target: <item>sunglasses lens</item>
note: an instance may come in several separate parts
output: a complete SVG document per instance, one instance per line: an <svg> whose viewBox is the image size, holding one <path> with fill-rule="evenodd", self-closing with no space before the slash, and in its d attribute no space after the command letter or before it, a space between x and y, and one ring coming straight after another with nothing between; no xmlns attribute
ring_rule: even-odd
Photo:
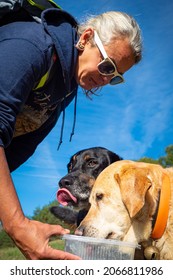
<svg viewBox="0 0 173 280"><path fill-rule="evenodd" d="M100 73L109 75L110 74L114 73L115 72L115 68L113 64L109 61L102 61L98 66L98 71L99 69Z"/></svg>
<svg viewBox="0 0 173 280"><path fill-rule="evenodd" d="M124 82L124 80L122 76L118 74L118 73L113 63L112 64L110 60L104 59L106 60L104 60L98 64L98 68L99 72L103 75L114 75L113 77L110 81L110 85L114 85ZM115 74L116 72L117 74L117 75Z"/></svg>
<svg viewBox="0 0 173 280"><path fill-rule="evenodd" d="M124 82L123 78L119 76L115 76L111 79L110 84L110 85L114 85Z"/></svg>

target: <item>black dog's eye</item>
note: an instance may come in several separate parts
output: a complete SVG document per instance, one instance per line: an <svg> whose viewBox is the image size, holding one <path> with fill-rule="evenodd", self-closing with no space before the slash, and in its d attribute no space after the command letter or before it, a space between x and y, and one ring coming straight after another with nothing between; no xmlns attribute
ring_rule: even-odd
<svg viewBox="0 0 173 280"><path fill-rule="evenodd" d="M87 162L87 167L94 167L97 163L97 161L96 160L92 160L92 159Z"/></svg>
<svg viewBox="0 0 173 280"><path fill-rule="evenodd" d="M103 199L103 194L101 193L97 193L96 196L96 200L99 201Z"/></svg>

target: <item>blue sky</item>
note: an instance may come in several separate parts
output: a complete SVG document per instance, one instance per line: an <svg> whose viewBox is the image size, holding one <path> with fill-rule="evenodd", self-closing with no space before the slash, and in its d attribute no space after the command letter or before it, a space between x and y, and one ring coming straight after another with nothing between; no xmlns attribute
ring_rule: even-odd
<svg viewBox="0 0 173 280"><path fill-rule="evenodd" d="M59 179L66 174L66 166L71 155L81 149L96 146L103 146L117 153L125 159L130 159L134 160L145 156L157 159L165 154L165 147L173 143L173 112L172 108L173 102L173 18L172 14L173 8L173 1L169 0L155 0L151 1L145 0L132 1L126 0L117 1L113 0L87 1L83 0L79 1L57 0L59 4L79 21L89 14L93 15L110 10L118 10L128 13L134 17L141 27L144 47L143 52L143 58L141 62L130 70L124 75L126 81L123 85L113 86L105 86L101 91L99 96L94 96L92 101L86 98L81 89L78 92L77 117L75 132L71 143L69 140L73 122L73 112L74 106L73 102L66 110L66 114L63 143L59 151L57 151L57 147L59 139L61 123L61 117L54 129L40 145L34 155L28 161L12 174L12 175L25 215L32 215L35 208L44 206L55 199Z"/></svg>

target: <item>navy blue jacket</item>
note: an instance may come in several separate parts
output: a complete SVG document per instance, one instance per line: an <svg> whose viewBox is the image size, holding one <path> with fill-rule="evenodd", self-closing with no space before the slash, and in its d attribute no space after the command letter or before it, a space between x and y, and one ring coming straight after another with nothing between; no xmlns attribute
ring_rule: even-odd
<svg viewBox="0 0 173 280"><path fill-rule="evenodd" d="M78 53L76 48L74 47L77 41L76 22L71 15L64 11L56 9L48 9L42 13L42 23L38 23L34 21L21 21L3 25L0 29L0 146L4 146L8 163L11 171L15 169L30 157L34 152L38 145L52 129L56 123L61 112L64 110L77 94L77 85L74 76L75 67ZM37 89L38 81L51 69L48 81L42 88ZM53 67L49 67L53 61Z"/></svg>

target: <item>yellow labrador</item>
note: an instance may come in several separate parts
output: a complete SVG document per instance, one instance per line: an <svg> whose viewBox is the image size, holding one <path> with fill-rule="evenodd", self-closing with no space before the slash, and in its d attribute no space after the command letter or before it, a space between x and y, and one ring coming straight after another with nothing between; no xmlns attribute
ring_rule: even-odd
<svg viewBox="0 0 173 280"><path fill-rule="evenodd" d="M164 168L159 165L140 162L136 162L127 160L123 160L112 164L102 171L96 180L90 196L90 202L91 206L87 215L78 228L75 233L79 235L83 235L101 238L109 238L138 243L140 243L146 248L144 252L147 259L173 259L173 172L173 168Z"/></svg>

